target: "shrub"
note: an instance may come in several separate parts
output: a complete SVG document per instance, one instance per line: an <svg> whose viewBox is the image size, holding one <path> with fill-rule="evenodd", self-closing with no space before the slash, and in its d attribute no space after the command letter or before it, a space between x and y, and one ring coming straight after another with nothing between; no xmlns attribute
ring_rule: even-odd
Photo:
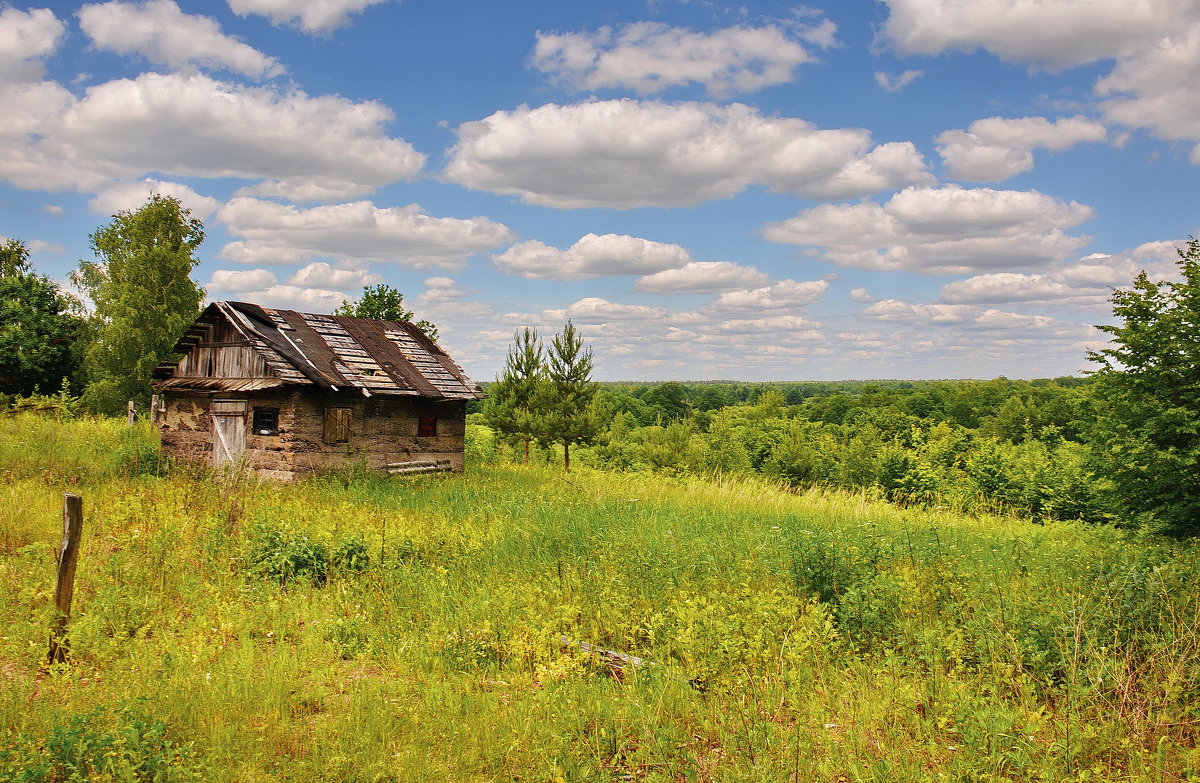
<svg viewBox="0 0 1200 783"><path fill-rule="evenodd" d="M296 581L323 586L333 572L361 572L371 564L366 542L358 535L340 539L331 546L308 534L292 530L286 526L278 526L260 521L252 530L250 549L247 559L249 573L254 576L279 582L282 586Z"/></svg>
<svg viewBox="0 0 1200 783"><path fill-rule="evenodd" d="M6 747L0 747L0 779L23 783L84 783L92 780L171 783L204 779L190 746L179 745L169 737L167 725L147 715L141 708L126 704L113 708L101 707L85 714L73 716L53 726L43 739L22 734Z"/></svg>

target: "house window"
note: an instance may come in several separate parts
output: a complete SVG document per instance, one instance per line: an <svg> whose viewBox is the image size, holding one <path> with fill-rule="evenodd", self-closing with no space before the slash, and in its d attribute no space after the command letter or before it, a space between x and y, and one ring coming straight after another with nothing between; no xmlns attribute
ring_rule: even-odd
<svg viewBox="0 0 1200 783"><path fill-rule="evenodd" d="M437 434L437 416L420 416L418 422L418 429L417 433L418 437L435 437Z"/></svg>
<svg viewBox="0 0 1200 783"><path fill-rule="evenodd" d="M278 435L278 424L279 408L254 407L253 411L252 426L252 432L257 435Z"/></svg>
<svg viewBox="0 0 1200 783"><path fill-rule="evenodd" d="M326 444L333 444L348 443L352 416L352 408L326 408L324 415L323 440Z"/></svg>

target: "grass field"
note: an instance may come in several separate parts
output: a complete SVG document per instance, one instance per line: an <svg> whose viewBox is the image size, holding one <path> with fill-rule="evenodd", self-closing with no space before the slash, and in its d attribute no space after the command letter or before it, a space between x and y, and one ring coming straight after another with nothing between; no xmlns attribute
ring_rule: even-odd
<svg viewBox="0 0 1200 783"><path fill-rule="evenodd" d="M1196 547L1111 529L907 510L845 494L792 494L766 483L609 474L473 464L468 475L386 479L343 472L284 486L198 472L159 473L149 433L114 421L63 421L22 415L0 423L0 780L431 781L533 781L1186 780L1200 775L1200 552ZM86 519L71 628L71 664L41 672L52 615L54 560L64 490L83 494ZM646 659L613 668L587 645Z"/></svg>

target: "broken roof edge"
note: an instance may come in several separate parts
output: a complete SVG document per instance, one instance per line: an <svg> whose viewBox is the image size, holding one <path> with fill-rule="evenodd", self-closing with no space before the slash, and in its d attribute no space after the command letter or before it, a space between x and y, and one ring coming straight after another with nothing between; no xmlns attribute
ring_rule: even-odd
<svg viewBox="0 0 1200 783"><path fill-rule="evenodd" d="M476 382L469 378L449 354L412 322L320 314L264 307L254 303L218 299L205 307L174 347L174 353L185 354L204 340L203 322L217 313L261 353L264 349L273 354L269 359L283 362L304 377L305 381L280 379L280 385L312 384L329 391L366 391L363 384L341 360L343 348L330 343L325 334L313 330L311 323L326 319L339 325L353 342L354 348L371 357L396 385L396 389L371 387L370 394L388 396L417 396L437 400L480 400L487 396ZM408 355L385 336L388 331L401 331L427 355L427 359ZM177 360L160 364L154 371L154 378L169 379L177 364ZM429 365L430 361L440 369L427 377L418 364ZM378 333L379 341L362 339L355 335L364 332Z"/></svg>

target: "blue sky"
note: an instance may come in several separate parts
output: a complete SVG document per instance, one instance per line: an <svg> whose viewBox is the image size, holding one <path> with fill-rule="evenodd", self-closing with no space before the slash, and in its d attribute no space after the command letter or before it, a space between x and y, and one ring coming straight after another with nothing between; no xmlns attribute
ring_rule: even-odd
<svg viewBox="0 0 1200 783"><path fill-rule="evenodd" d="M1109 292L1145 269L1158 278L1173 273L1174 247L1199 227L1200 101L1200 0L894 0L803 5L662 0L605 3L346 0L154 1L0 5L0 236L24 239L39 270L62 281L89 251L88 236L118 210L138 207L152 191L180 197L208 230L195 277L215 297L325 313L364 285L385 282L402 290L415 313L440 325L445 346L474 378L494 378L515 329L531 325L548 337L570 317L594 347L598 379L786 379L1038 377L1080 373L1107 317Z"/></svg>

